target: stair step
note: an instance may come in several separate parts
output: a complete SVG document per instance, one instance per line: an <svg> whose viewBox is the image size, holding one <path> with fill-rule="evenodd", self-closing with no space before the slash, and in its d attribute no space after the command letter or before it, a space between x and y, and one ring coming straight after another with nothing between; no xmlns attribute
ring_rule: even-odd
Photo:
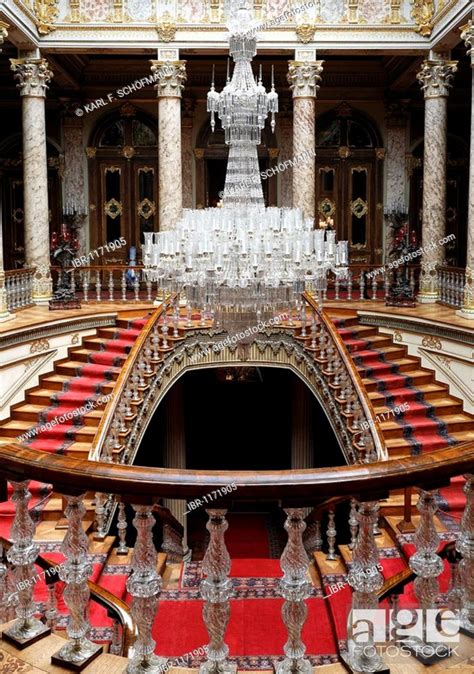
<svg viewBox="0 0 474 674"><path fill-rule="evenodd" d="M438 420L445 423L449 434L453 432L462 431L474 430L474 421L469 415L462 414L454 414L436 415ZM405 419L404 423L412 428L413 432L416 437L422 437L424 432L436 432L436 426L433 425L433 421L428 418L419 417L415 417L410 419ZM381 429L385 439L399 437L403 437L406 427L395 419L380 422Z"/></svg>
<svg viewBox="0 0 474 674"><path fill-rule="evenodd" d="M25 403L12 410L12 420L25 421L29 422L31 426L40 423L39 418L40 413L44 410L44 407L40 405ZM101 410L94 409L83 416L84 425L96 428L99 424L102 414Z"/></svg>
<svg viewBox="0 0 474 674"><path fill-rule="evenodd" d="M83 361L78 360L72 361L70 360L66 362L56 364L55 371L59 374L68 376L70 379L79 376L87 376L87 374L79 374L79 369L84 367L88 364ZM103 374L104 380L107 378L117 379L121 369L117 367L95 366L98 374Z"/></svg>
<svg viewBox="0 0 474 674"><path fill-rule="evenodd" d="M429 400L430 402L441 395L446 395L446 391L448 390L448 385L434 381L421 384L417 384L416 388L423 394L425 400ZM374 390L368 392L369 397L373 404L384 403L386 399L384 393ZM396 395L396 390L388 392ZM450 399L457 400L455 397L449 396Z"/></svg>
<svg viewBox="0 0 474 674"><path fill-rule="evenodd" d="M50 390L65 392L67 389L67 384L73 381L70 376L55 373L46 375L40 380L40 386L42 389L45 387ZM97 383L97 387L100 387L101 393L107 393L113 391L113 383L98 378ZM95 395L94 391L88 395ZM84 397L87 397L86 393Z"/></svg>
<svg viewBox="0 0 474 674"><path fill-rule="evenodd" d="M429 403L435 410L437 417L441 414L452 414L459 413L463 411L462 403L456 399L448 397L434 397L430 399ZM374 403L374 411L377 416L388 415L390 418L385 419L388 420L393 419L393 408L381 404L375 405ZM402 415L407 422L411 417L411 413L409 409L405 414ZM424 413L420 411L419 416L421 417ZM429 410L429 407L427 407L425 416Z"/></svg>
<svg viewBox="0 0 474 674"><path fill-rule="evenodd" d="M429 383L433 378L433 373L428 370L418 369L410 372L409 371L409 375L412 380L412 385L416 388L418 388L420 384L425 384ZM363 378L363 383L367 391L371 392L372 391L377 390L378 385L384 381L385 377L383 377L379 380L375 380L368 378Z"/></svg>

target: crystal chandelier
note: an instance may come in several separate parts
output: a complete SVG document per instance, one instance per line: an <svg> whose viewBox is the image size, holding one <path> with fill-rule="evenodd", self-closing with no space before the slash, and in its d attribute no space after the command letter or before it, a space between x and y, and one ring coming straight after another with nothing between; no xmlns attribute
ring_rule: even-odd
<svg viewBox="0 0 474 674"><path fill-rule="evenodd" d="M231 79L228 71L226 84L220 95L215 89L214 74L207 104L211 117L211 128L215 129L217 114L225 131L225 142L230 146L222 208L183 211L183 217L173 230L144 234L143 259L145 277L157 282L161 292L185 292L189 308L196 307L228 329L230 325L248 327L299 303L304 290L321 291L326 288L328 271L344 277L348 270L348 242L336 242L335 231L314 230L314 219L305 219L299 209L265 208L259 169L257 149L266 120L271 115L270 124L273 132L278 103L272 70L271 90L267 93L263 85L261 70L258 78L254 78L251 63L256 53L256 37L252 29L254 25L249 0L227 0L227 12L230 35L230 51L235 63Z"/></svg>

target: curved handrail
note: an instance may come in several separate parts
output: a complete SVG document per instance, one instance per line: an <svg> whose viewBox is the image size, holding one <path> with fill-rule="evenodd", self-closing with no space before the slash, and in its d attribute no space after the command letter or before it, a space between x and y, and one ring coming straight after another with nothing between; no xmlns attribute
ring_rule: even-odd
<svg viewBox="0 0 474 674"><path fill-rule="evenodd" d="M128 652L138 636L138 630L127 603L114 595L106 589L98 585L92 581L88 580L88 584L91 594L91 599L106 609L111 617L115 617L119 622L122 628L121 647L121 655L128 658ZM35 565L46 571L56 567L58 563L49 560L39 554L35 560ZM12 545L10 541L0 536L0 544L5 550L9 550ZM57 582L57 580L48 579L47 582Z"/></svg>
<svg viewBox="0 0 474 674"><path fill-rule="evenodd" d="M162 315L169 307L171 300L167 300L160 305L152 314L135 342L123 365L119 376L115 384L110 397L100 421L98 428L93 440L89 455L89 460L98 460L103 443L109 431L110 426L120 401L121 396L126 386L129 377L137 362L139 353L147 340L155 325Z"/></svg>
<svg viewBox="0 0 474 674"><path fill-rule="evenodd" d="M321 310L314 298L307 292L302 295L312 309L320 318L330 335L338 350L340 356L351 378L355 390L360 401L367 420L379 460L388 460L388 453L382 433L371 402L367 392L363 384L362 379L349 352L337 330L324 309Z"/></svg>
<svg viewBox="0 0 474 674"><path fill-rule="evenodd" d="M125 502L144 503L156 502L160 498L194 499L213 491L220 486L235 482L236 488L228 498L215 499L214 504L251 498L268 498L283 501L287 504L306 506L326 498L347 494L363 500L384 498L390 490L408 486L422 486L426 489L433 489L448 483L450 477L474 471L474 442L470 441L439 451L370 464L358 464L318 469L271 471L214 471L155 468L96 462L32 450L15 443L0 444L0 475L9 480L23 481L34 476L35 480L52 484L55 491L69 495L78 495L87 491L118 494Z"/></svg>

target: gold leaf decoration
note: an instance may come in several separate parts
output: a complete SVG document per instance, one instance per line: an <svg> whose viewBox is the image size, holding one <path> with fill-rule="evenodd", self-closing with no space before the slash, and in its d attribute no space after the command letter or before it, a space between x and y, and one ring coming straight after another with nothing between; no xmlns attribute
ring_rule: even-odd
<svg viewBox="0 0 474 674"><path fill-rule="evenodd" d="M431 35L433 28L433 20L435 9L434 0L411 0L413 6L411 14L412 18L418 26L417 31L419 33L424 37L428 37Z"/></svg>
<svg viewBox="0 0 474 674"><path fill-rule="evenodd" d="M55 29L53 24L59 13L58 0L35 0L34 7L35 20L39 35L46 35Z"/></svg>

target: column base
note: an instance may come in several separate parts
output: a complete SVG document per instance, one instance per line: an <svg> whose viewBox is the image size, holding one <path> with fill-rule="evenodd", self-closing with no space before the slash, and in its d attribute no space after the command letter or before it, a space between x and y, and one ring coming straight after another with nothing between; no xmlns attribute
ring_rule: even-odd
<svg viewBox="0 0 474 674"><path fill-rule="evenodd" d="M16 622L1 634L3 640L15 646L18 650L22 650L51 634L51 628L47 625L36 619L34 619L29 630L27 627L23 631L21 627L18 627L18 622Z"/></svg>
<svg viewBox="0 0 474 674"><path fill-rule="evenodd" d="M167 660L166 658L160 657L153 654L145 658L141 659L136 662L133 661L128 664L126 671L125 669L126 674L159 674L166 671L168 667Z"/></svg>
<svg viewBox="0 0 474 674"><path fill-rule="evenodd" d="M103 646L91 642L87 639L83 639L76 649L74 641L70 641L51 657L51 664L76 672L80 672L84 669L96 658L103 653Z"/></svg>
<svg viewBox="0 0 474 674"><path fill-rule="evenodd" d="M305 659L301 659L295 660L289 658L285 658L282 662L274 663L274 670L275 674L293 674L297 672L299 674L312 674L314 668L309 660Z"/></svg>
<svg viewBox="0 0 474 674"><path fill-rule="evenodd" d="M474 309L470 308L463 308L463 309L456 311L456 315L466 320L474 320Z"/></svg>
<svg viewBox="0 0 474 674"><path fill-rule="evenodd" d="M419 294L416 299L418 300L416 301L422 304L435 303L436 303L439 298L438 294Z"/></svg>
<svg viewBox="0 0 474 674"><path fill-rule="evenodd" d="M237 674L237 665L225 660L220 662L211 661L207 661L200 666L199 670L199 674Z"/></svg>
<svg viewBox="0 0 474 674"><path fill-rule="evenodd" d="M49 308L49 304L52 299L52 295L49 297L34 297L33 295L32 299L33 303L38 306L45 306Z"/></svg>
<svg viewBox="0 0 474 674"><path fill-rule="evenodd" d="M2 323L16 318L16 315L11 313L7 311L1 314L0 315L0 323Z"/></svg>
<svg viewBox="0 0 474 674"><path fill-rule="evenodd" d="M405 640L400 640L398 643L402 644L412 655L417 660L426 666L432 665L452 656L454 649L441 643L426 643L417 639L407 639Z"/></svg>

